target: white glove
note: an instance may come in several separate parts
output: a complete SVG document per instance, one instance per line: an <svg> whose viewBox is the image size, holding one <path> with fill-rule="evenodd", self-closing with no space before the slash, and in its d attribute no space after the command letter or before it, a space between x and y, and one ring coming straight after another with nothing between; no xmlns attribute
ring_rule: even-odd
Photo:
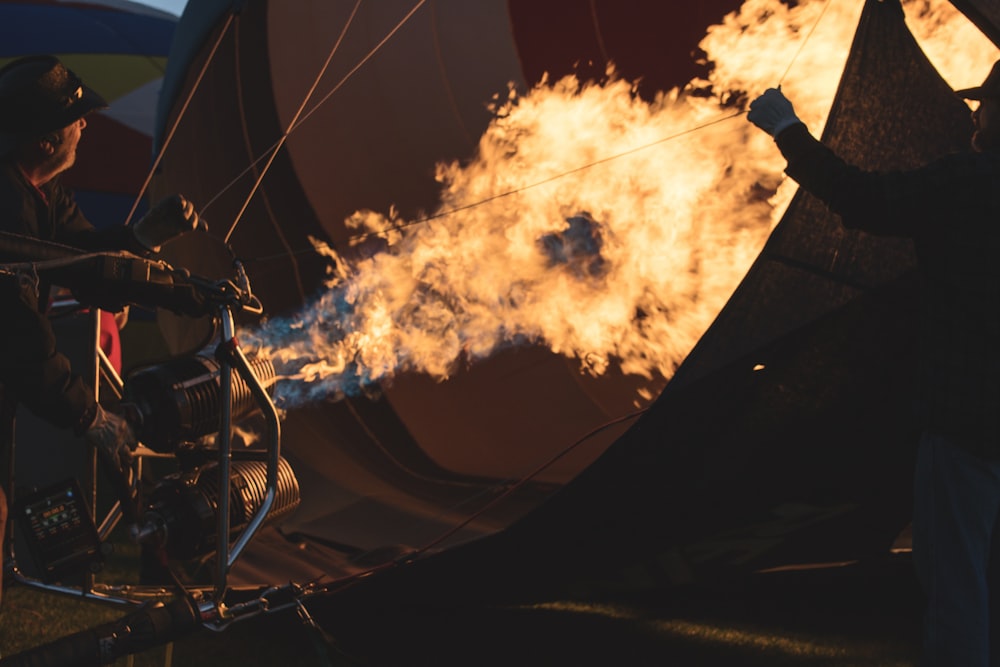
<svg viewBox="0 0 1000 667"><path fill-rule="evenodd" d="M137 438L130 424L122 417L114 413L106 411L98 404L94 420L84 435L85 439L96 447L99 457L108 470L109 474L121 473L127 475L127 471L132 459L132 453L137 447Z"/></svg>
<svg viewBox="0 0 1000 667"><path fill-rule="evenodd" d="M784 130L793 125L802 122L796 115L792 104L779 89L771 88L750 103L747 117L749 121L775 138Z"/></svg>
<svg viewBox="0 0 1000 667"><path fill-rule="evenodd" d="M134 238L146 249L157 252L162 244L184 233L198 229L207 229L207 225L199 217L192 203L180 195L172 195L160 201L149 210L144 216L132 225Z"/></svg>

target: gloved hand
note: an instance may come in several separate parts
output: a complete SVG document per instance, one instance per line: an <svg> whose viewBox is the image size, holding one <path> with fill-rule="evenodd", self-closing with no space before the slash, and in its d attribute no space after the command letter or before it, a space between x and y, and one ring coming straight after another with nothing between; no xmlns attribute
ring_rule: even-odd
<svg viewBox="0 0 1000 667"><path fill-rule="evenodd" d="M792 104L779 89L771 88L751 102L747 117L749 121L775 138L785 129L801 121L796 115Z"/></svg>
<svg viewBox="0 0 1000 667"><path fill-rule="evenodd" d="M134 237L142 246L151 251L157 252L162 244L184 233L198 229L207 230L207 224L200 219L192 203L187 200L177 193L160 201L149 210L144 216L132 225Z"/></svg>
<svg viewBox="0 0 1000 667"><path fill-rule="evenodd" d="M96 448L99 458L109 474L114 475L124 475L127 479L127 471L132 459L132 453L137 447L137 438L130 424L122 417L106 410L98 404L94 420L84 435L85 439Z"/></svg>

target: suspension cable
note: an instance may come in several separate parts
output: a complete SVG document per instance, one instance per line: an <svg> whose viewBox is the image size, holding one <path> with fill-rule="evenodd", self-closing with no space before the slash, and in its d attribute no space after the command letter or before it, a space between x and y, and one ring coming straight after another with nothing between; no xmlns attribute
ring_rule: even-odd
<svg viewBox="0 0 1000 667"><path fill-rule="evenodd" d="M797 51L793 56L781 77L779 78L778 83L779 88L799 58L805 47L812 37L825 15L828 9L834 0L825 0L824 4L818 16L805 38L800 41Z"/></svg>
<svg viewBox="0 0 1000 667"><path fill-rule="evenodd" d="M705 123L656 140L591 162L544 178L538 181L489 196L477 201L455 207L380 230L349 236L350 241L363 241L369 238L379 236L454 215L461 212L477 208L497 200L523 193L559 180L568 176L626 157L707 128L745 114L744 110L711 120ZM296 251L296 254L308 253L316 249L331 248L331 243L317 243L309 248ZM286 256L284 253L280 255L258 256L246 261L267 261Z"/></svg>
<svg viewBox="0 0 1000 667"><path fill-rule="evenodd" d="M188 108L219 48L235 19L236 11L234 10L229 12L227 19L212 47L192 87L188 93L179 112L172 123L165 140L158 153L136 197L124 223L126 226L130 223L156 172L162 160L167 148L171 143L176 131Z"/></svg>
<svg viewBox="0 0 1000 667"><path fill-rule="evenodd" d="M426 0L419 0L414 6L394 28L374 47L366 54L362 60L347 73L321 100L302 116L296 124L290 127L286 134L294 131L336 92L340 90L353 75L375 55L412 17L426 2ZM202 211L207 209L223 194L233 187L242 178L281 146L284 141L284 136L266 149L262 155L255 160L245 169L241 172L202 207Z"/></svg>
<svg viewBox="0 0 1000 667"><path fill-rule="evenodd" d="M288 139L289 134L304 110L330 65L334 56L339 49L350 27L353 23L361 4L362 0L357 0L349 16L312 84L278 142L268 151L270 156L264 167L260 170L254 183L224 238L224 242L228 244L234 231L270 168L279 151Z"/></svg>

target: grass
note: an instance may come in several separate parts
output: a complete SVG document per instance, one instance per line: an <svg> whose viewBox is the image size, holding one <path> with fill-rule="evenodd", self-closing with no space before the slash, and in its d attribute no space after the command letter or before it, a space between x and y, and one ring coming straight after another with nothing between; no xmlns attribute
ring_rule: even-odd
<svg viewBox="0 0 1000 667"><path fill-rule="evenodd" d="M284 667L312 667L331 663L323 661L307 629L286 613L279 617L262 617L238 623L220 633L204 630L165 646L160 646L135 655L120 658L111 664L121 667L162 667L172 665L180 667L246 667L250 665L280 665ZM5 657L52 642L64 637L120 618L126 612L97 603L14 585L7 591L0 614L0 646Z"/></svg>
<svg viewBox="0 0 1000 667"><path fill-rule="evenodd" d="M205 630L114 663L121 666L246 667L265 664L286 667L547 667L605 665L673 667L707 666L750 667L911 667L917 663L919 601L906 563L883 568L791 573L763 576L748 582L631 594L603 600L562 600L510 606L477 605L460 609L436 608L431 601L419 608L374 607L363 614L350 610L328 613L324 604L309 607L333 643L326 643L292 611L258 615L218 633ZM5 656L120 617L122 611L15 585L7 591L0 617L0 646Z"/></svg>

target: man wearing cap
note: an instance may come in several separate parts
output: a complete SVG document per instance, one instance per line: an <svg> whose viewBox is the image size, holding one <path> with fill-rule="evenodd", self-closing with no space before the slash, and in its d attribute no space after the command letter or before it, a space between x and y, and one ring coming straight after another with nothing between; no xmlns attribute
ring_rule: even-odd
<svg viewBox="0 0 1000 667"><path fill-rule="evenodd" d="M996 63L980 87L957 91L961 97L980 102L972 115L975 128L968 152L946 156L918 169L884 174L867 172L847 164L809 133L780 89L769 89L751 103L747 119L771 135L787 161L786 173L840 216L844 227L914 239L921 282L921 370L917 413L922 425L914 482L913 561L926 597L924 653L926 664L940 667L1000 665L1000 644L991 650L990 635L1000 630L1000 608L991 609L990 599L1000 593L1000 570L990 557L993 543L1000 545L1000 260L1000 89L1000 62Z"/></svg>
<svg viewBox="0 0 1000 667"><path fill-rule="evenodd" d="M0 69L0 231L89 250L127 250L137 253L149 253L174 236L201 226L192 204L177 195L157 204L145 217L128 227L120 225L99 231L85 218L69 191L60 186L57 176L73 165L89 112L108 107L105 101L53 56L41 55L16 59ZM73 430L96 446L106 471L114 475L123 469L137 443L126 420L100 406L91 390L73 370L68 359L58 351L51 326L43 313L48 303L47 286L39 283L36 276L3 271L0 277L0 306L4 313L4 344L0 350L1 439L9 446L12 441L14 405L21 404L55 426ZM0 543L6 521L6 499L0 491Z"/></svg>

